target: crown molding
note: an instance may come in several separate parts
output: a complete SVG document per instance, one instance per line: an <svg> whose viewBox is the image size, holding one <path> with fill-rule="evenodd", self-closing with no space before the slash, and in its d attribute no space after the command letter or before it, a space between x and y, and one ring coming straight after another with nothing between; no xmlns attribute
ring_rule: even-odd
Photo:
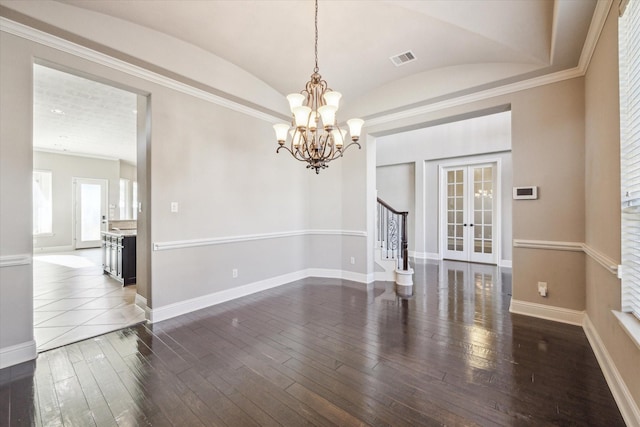
<svg viewBox="0 0 640 427"><path fill-rule="evenodd" d="M0 17L0 30L13 35L90 61L127 74L212 103L271 123L279 123L282 119L247 106L178 81L160 74L115 58L97 51L3 17Z"/></svg>
<svg viewBox="0 0 640 427"><path fill-rule="evenodd" d="M569 69L485 90L435 103L369 119L366 122L367 126L373 126L410 118L449 108L467 104L538 87L574 78L581 77L585 75L614 0L598 0L577 67Z"/></svg>
<svg viewBox="0 0 640 427"><path fill-rule="evenodd" d="M277 123L283 120L280 118L205 91L115 58L22 24L0 17L0 30L83 58L131 75L242 113L270 123ZM578 64L573 68L497 87L398 112L367 119L367 126L374 126L410 118L445 109L480 101L574 78L584 76L614 0L598 0Z"/></svg>
<svg viewBox="0 0 640 427"><path fill-rule="evenodd" d="M599 39L607 19L609 13L613 4L613 0L599 0L596 6L583 48L577 68L585 74L587 70Z"/></svg>

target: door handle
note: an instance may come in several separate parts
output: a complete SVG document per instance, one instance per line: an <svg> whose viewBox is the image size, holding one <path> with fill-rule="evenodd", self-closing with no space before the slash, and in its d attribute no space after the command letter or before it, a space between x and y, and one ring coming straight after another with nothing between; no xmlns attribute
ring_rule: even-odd
<svg viewBox="0 0 640 427"><path fill-rule="evenodd" d="M475 224L470 224L470 227L473 227L474 225Z"/></svg>
<svg viewBox="0 0 640 427"><path fill-rule="evenodd" d="M463 226L466 227L467 225L468 224L464 223Z"/></svg>

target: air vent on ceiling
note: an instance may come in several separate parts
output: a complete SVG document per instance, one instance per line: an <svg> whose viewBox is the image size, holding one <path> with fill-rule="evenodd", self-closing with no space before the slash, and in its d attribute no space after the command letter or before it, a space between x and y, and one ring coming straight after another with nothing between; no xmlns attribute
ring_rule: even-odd
<svg viewBox="0 0 640 427"><path fill-rule="evenodd" d="M401 54L390 57L390 59L393 63L396 66L400 66L412 61L414 61L416 58L414 53L410 51L406 51L408 52L401 53Z"/></svg>

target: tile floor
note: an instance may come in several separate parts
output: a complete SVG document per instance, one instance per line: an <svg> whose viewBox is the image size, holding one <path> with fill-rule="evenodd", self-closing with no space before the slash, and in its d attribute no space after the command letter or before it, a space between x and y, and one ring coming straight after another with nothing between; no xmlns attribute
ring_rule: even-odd
<svg viewBox="0 0 640 427"><path fill-rule="evenodd" d="M39 352L51 349L133 325L145 321L144 311L135 305L136 285L123 286L117 281L102 273L101 249L97 248L55 253L39 254L34 255L34 332L37 348Z"/></svg>

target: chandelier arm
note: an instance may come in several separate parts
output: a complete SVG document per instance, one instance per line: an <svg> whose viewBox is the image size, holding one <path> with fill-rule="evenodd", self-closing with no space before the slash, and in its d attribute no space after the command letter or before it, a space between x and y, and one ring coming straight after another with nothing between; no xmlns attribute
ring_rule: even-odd
<svg viewBox="0 0 640 427"><path fill-rule="evenodd" d="M302 162L308 162L308 160L307 159L298 157L289 147L283 146L279 146L276 151L276 153L279 153L280 150L283 149L290 153L294 158L295 159Z"/></svg>
<svg viewBox="0 0 640 427"><path fill-rule="evenodd" d="M360 149L362 148L360 144L358 142L354 141L345 146L341 149L341 153L343 153L350 147L354 145L358 146L359 150Z"/></svg>

